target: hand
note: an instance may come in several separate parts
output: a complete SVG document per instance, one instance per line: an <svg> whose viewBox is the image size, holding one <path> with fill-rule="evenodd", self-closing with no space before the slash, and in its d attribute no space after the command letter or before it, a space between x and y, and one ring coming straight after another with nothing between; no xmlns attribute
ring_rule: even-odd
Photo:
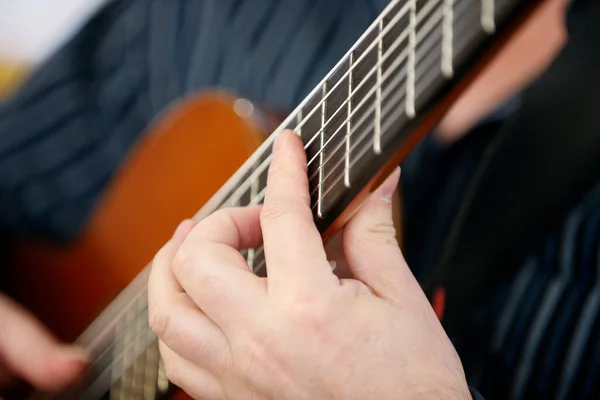
<svg viewBox="0 0 600 400"><path fill-rule="evenodd" d="M74 380L84 367L87 359L84 353L79 349L60 344L28 312L8 298L0 294L0 389L5 388L17 380L24 380L32 386L39 390L50 391L64 387Z"/></svg>
<svg viewBox="0 0 600 400"><path fill-rule="evenodd" d="M395 239L390 199L400 174L398 170L366 201L344 230L344 248L349 267L355 279L339 279L331 270L320 235L313 222L310 208L305 155L300 138L287 131L276 141L264 206L220 210L198 223L186 220L155 257L149 282L149 315L152 329L158 336L167 374L171 381L196 399L446 399L471 399L460 361L422 291L406 264ZM260 278L251 273L239 250L257 246L264 241L268 278Z"/></svg>

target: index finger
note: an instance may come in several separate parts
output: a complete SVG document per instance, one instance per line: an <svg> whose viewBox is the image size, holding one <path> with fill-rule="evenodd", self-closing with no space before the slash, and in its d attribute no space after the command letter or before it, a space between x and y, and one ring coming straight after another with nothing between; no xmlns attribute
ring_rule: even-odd
<svg viewBox="0 0 600 400"><path fill-rule="evenodd" d="M320 234L314 222L310 201L306 154L301 140L293 131L283 131L276 140L273 149L273 156L267 179L266 195L261 213L261 224L263 236L263 244L270 291L277 288L285 290L295 286L297 288L314 288L339 282L331 270Z"/></svg>

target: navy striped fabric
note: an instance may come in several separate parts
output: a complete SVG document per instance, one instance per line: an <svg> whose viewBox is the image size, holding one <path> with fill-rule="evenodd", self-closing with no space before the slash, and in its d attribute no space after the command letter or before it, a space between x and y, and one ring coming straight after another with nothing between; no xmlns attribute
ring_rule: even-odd
<svg viewBox="0 0 600 400"><path fill-rule="evenodd" d="M486 317L474 321L474 331L467 346L463 343L460 347L471 353L479 350L466 364L471 376L470 383L476 386L491 399L595 399L600 398L600 282L600 184L569 214L560 230L547 238L545 244L527 259L515 280L500 288L490 308L485 308ZM480 359L476 365L472 359Z"/></svg>
<svg viewBox="0 0 600 400"><path fill-rule="evenodd" d="M116 0L108 3L78 32L74 38L42 65L21 91L0 107L0 230L19 233L45 235L60 239L70 239L79 232L116 169L155 116L179 98L193 92L217 86L229 88L268 107L291 110L312 89L343 55L387 4L387 0Z"/></svg>

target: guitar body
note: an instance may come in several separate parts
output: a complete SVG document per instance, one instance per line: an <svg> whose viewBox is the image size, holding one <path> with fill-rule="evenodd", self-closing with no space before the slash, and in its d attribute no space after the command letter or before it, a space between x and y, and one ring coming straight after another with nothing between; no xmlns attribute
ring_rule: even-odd
<svg viewBox="0 0 600 400"><path fill-rule="evenodd" d="M199 208L204 216L227 204L248 204L262 201L272 140L280 129L293 129L302 134L309 161L309 184L316 225L336 253L341 254L337 233L357 209L362 201L410 152L441 119L460 95L506 42L512 33L542 2L538 0L519 1L509 6L496 22L494 8L481 8L479 18L454 19L454 2L445 2L432 14L430 4L411 3L410 24L413 40L417 39L417 27L442 16L451 29L439 29L420 44L403 43L406 2L394 0L341 62L279 126L272 136L265 137L277 127L261 119L250 102L220 92L208 93L185 99L164 112L154 123L117 171L79 238L66 245L25 239L13 244L13 261L8 284L12 296L30 310L63 341L83 343L92 355L92 364L80 383L58 395L63 399L133 398L145 400L172 393L162 371L157 342L147 324L146 267L182 220L197 215ZM263 249L252 249L245 255L255 273L264 272L265 262ZM460 43L447 34L456 28L471 30L470 42ZM424 62L434 55L441 68L432 68ZM412 56L406 61L397 52L399 46ZM175 397L187 398L182 392L173 391ZM402 223L397 213L395 223L399 229ZM399 39L387 44L390 35Z"/></svg>
<svg viewBox="0 0 600 400"><path fill-rule="evenodd" d="M186 100L165 113L139 142L117 172L114 179L97 206L82 235L74 242L63 246L47 242L26 240L16 244L14 254L14 266L9 277L13 297L26 306L37 316L62 340L73 342L95 318L136 276L169 238L180 221L193 216L256 149L263 141L263 132L249 119L236 114L234 105L237 98L221 93L207 93Z"/></svg>

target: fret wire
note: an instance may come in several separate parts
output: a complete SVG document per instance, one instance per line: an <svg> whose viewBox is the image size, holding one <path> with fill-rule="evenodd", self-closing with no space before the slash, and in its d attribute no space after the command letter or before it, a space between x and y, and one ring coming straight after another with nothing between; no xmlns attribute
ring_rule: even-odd
<svg viewBox="0 0 600 400"><path fill-rule="evenodd" d="M407 64L406 98L406 114L409 118L413 118L415 115L415 77L416 73L415 69L416 47L416 30L417 26L416 15L416 0L410 0L409 40L409 54Z"/></svg>
<svg viewBox="0 0 600 400"><path fill-rule="evenodd" d="M132 368L132 391L135 398L139 398L139 394L144 392L144 383L143 377L146 370L146 363L147 363L145 355L147 351L147 346L140 346L140 342L136 342L133 356L134 360ZM142 330L149 325L148 316L146 313L143 318L138 318L138 330ZM137 305L142 309L146 308L143 303Z"/></svg>
<svg viewBox="0 0 600 400"><path fill-rule="evenodd" d="M138 295L138 296L135 296L138 297L141 293L142 295L143 291L143 289ZM347 135L349 139L350 136L351 135ZM260 193L264 193L264 188L263 191ZM354 163L351 164L354 165ZM260 197L260 194L259 195Z"/></svg>
<svg viewBox="0 0 600 400"><path fill-rule="evenodd" d="M409 10L408 4L405 4L397 14L390 22L390 23L383 33L387 34L395 25ZM389 12L398 4L400 0L392 0L387 7L387 9L376 19L375 23L378 24L380 20L388 16ZM377 43L374 39L364 51L362 55L355 61L355 65L358 66ZM302 127L313 114L320 108L321 102L318 102L315 106L305 117L299 127ZM338 81L331 89L330 93L332 93L341 83L346 78L349 70L340 77ZM374 26L372 26L366 33L371 33ZM324 101L327 99L325 98L320 101ZM344 58L343 61L347 61Z"/></svg>
<svg viewBox="0 0 600 400"><path fill-rule="evenodd" d="M98 394L103 392L106 387L102 388L103 384L101 383L105 381L104 376L111 372L115 365L115 362L111 362L110 364L103 369L96 375L96 379L93 380L91 384L87 386L85 393L84 398L99 398L97 397L89 397L94 393ZM140 332L132 339L136 341L141 340L145 337L151 336L152 339L148 344L153 340L156 340L156 337L149 327ZM124 356L123 352L122 354L118 355L117 358L122 359ZM108 388L114 383L109 381ZM125 352L129 350L130 346L127 346ZM119 359L118 362L122 362ZM117 374L119 373L117 370Z"/></svg>
<svg viewBox="0 0 600 400"><path fill-rule="evenodd" d="M383 39L382 32L384 27L383 24L384 19L381 19L379 23L378 43L377 62L377 73L376 96L376 107L374 125L374 131L373 149L376 154L381 154L381 94L383 59Z"/></svg>
<svg viewBox="0 0 600 400"><path fill-rule="evenodd" d="M443 32L442 55L441 71L448 78L452 77L454 72L453 69L453 43L454 5L453 7L454 0L444 0L443 13Z"/></svg>
<svg viewBox="0 0 600 400"><path fill-rule="evenodd" d="M366 152L366 150L371 146L364 146L361 150L358 157L351 163L351 166L355 165L356 161L360 159ZM260 261L256 269L258 271L265 265L265 261L264 256ZM261 247L260 249L256 251L256 257L258 258L264 254L264 248ZM369 132L367 131L360 136L362 137L355 141L355 145L367 136L365 135ZM393 87L390 87L385 90L386 93L382 95L384 98L388 96ZM260 197L258 198L263 197L266 191L266 187L256 196ZM395 108L388 106L386 112L383 113L385 119L389 110L393 110ZM340 180L340 176L337 176L336 182ZM422 32L426 32L425 26ZM327 191L323 194L325 195L329 192ZM433 24L430 25L433 26Z"/></svg>
<svg viewBox="0 0 600 400"><path fill-rule="evenodd" d="M383 119L385 120L388 115L390 111L396 110L395 104L396 105L400 104L403 99L401 93L397 93L393 98L393 101L388 103L386 110L383 114L384 115ZM361 148L359 153L354 159L351 165L351 167L355 165L366 153L370 146L366 145ZM370 133L370 129L359 135L359 136L354 142L353 149ZM325 192L324 195L325 197L329 192L340 179L342 177L336 176L334 181ZM386 97L391 93L396 93L392 90L394 85L390 87L385 89L387 93L383 96ZM434 59L433 58L429 65L433 64ZM391 117L388 121L395 121ZM389 130L389 127L384 128Z"/></svg>
<svg viewBox="0 0 600 400"><path fill-rule="evenodd" d="M436 12L434 17L430 18L419 32L419 36L417 42L421 42L424 36L429 34L440 16L440 12ZM387 79L397 65L404 60L403 53L394 62L384 74L384 80ZM350 134L351 135L362 123L366 121L368 116L373 110L375 106L371 105L368 112L363 115ZM375 89L373 87L357 107L354 111L354 114L360 110L367 102L367 101ZM337 144L333 151L321 164L320 168L327 163L332 156L339 150L344 141L343 140ZM329 139L325 146L337 135L344 123L342 123ZM313 188L310 194L312 196L323 185L320 184ZM318 171L317 169L309 178L309 182L313 181L317 175ZM399 82L403 78L403 74L400 74L395 80L395 82ZM425 16L429 11L425 6L422 11ZM391 88L386 88L385 98L391 89ZM427 4L436 4L438 1L434 0ZM338 161L332 170L339 166L340 161ZM349 116L344 122L346 122L353 116ZM319 154L313 156L313 162ZM430 43L429 48L433 46L433 42ZM427 39L431 40L431 36L427 36ZM325 176L326 181L329 175Z"/></svg>
<svg viewBox="0 0 600 400"><path fill-rule="evenodd" d="M400 83L403 77L404 76L397 76L393 84L385 89L383 94L383 98L387 98L392 93L397 93L394 98L399 102L403 99L403 93L401 92L394 91L396 85ZM434 54L429 51L435 43L434 37L428 35L428 40L424 48L424 53L429 54L424 60L432 60L424 65L431 66L433 62L432 56ZM440 12L437 13L437 18L432 17L419 33L423 35L428 34L433 28L438 18L440 18ZM353 134L361 124L367 120L367 117L374 108L372 104L369 110L365 115L364 114L352 131L350 135L352 138ZM351 148L352 151L366 136L371 130L364 131L355 142ZM337 144L337 145L327 159L324 160L324 164L327 164L332 155L340 149L343 144L344 140L343 140ZM382 114L385 116L393 109L392 105L396 103L391 103L386 106L386 111ZM342 162L339 160L332 168L332 172ZM325 176L325 182L331 176L331 172ZM311 194L312 196L317 188L313 188ZM370 96L367 96L362 100L364 101ZM336 182L341 178L338 176ZM330 191L326 191L324 195L325 195ZM386 72L389 73L393 68ZM315 205L311 206L314 210ZM266 189L264 187L262 194ZM310 178L309 182L313 180ZM437 38L440 38L438 34Z"/></svg>
<svg viewBox="0 0 600 400"><path fill-rule="evenodd" d="M400 56L395 59L393 63L385 73L384 71L383 80L384 82L394 70L407 56L407 49L404 49ZM378 64L373 67L358 86L353 89L353 93L349 97L344 103L348 103L354 96L359 89L368 81L368 79L376 70ZM385 54L381 62L387 61L387 59L396 49L402 42L404 36L400 36ZM373 86L363 98L359 105L354 108L355 112L359 110L367 101L377 88L377 86ZM422 8L419 17L427 14L440 0L434 0L428 2L426 6ZM423 35L428 34L432 27L430 20L428 23L428 30L423 29L419 31L419 35ZM319 155L317 152L308 162L309 167L316 160ZM339 126L332 136L335 136L341 128ZM333 115L337 114L342 108L341 106ZM320 131L313 136L314 140L318 135ZM423 38L417 38L417 42L421 41ZM405 30L405 34L409 33ZM312 179L315 175L313 173ZM329 138L331 141L332 137Z"/></svg>
<svg viewBox="0 0 600 400"><path fill-rule="evenodd" d="M144 291L142 290L138 295L137 297L136 295L136 298L141 295L142 295ZM135 301L135 299L131 301L131 303ZM360 105L364 105L364 101L363 103ZM428 3L432 3L431 1ZM264 189L263 192L264 194Z"/></svg>
<svg viewBox="0 0 600 400"><path fill-rule="evenodd" d="M252 183L251 187L250 200L250 204L254 203L254 199L256 198L258 192L259 186L259 179L255 179ZM247 253L247 257L246 259L249 267L252 272L254 269L254 262L255 256L254 249L250 248Z"/></svg>
<svg viewBox="0 0 600 400"><path fill-rule="evenodd" d="M407 48L394 61L387 71L384 72L383 78L384 82L389 77L391 73L395 72L395 68L406 58ZM358 106L356 106L352 115L353 116L359 111L360 111L365 104L369 103L369 99L376 89L373 86L369 91L362 99ZM435 23L437 20L433 16L419 32L419 35L423 36L428 35L433 28ZM366 121L368 117L374 109L375 105L374 104L369 107L367 112L360 118L353 130L353 131L364 122ZM341 129L339 126L338 128L330 137L325 145L335 138ZM310 182L313 180L318 172L317 169L309 178ZM407 71L404 70L399 74L400 80L403 79ZM309 167L316 158L320 154L316 154L308 163ZM419 37L418 42L422 41L424 37ZM392 45L391 52L395 49ZM434 0L432 4L438 3ZM314 188L311 195L311 197L314 193ZM437 15L439 18L439 12ZM347 122L349 118L345 122Z"/></svg>
<svg viewBox="0 0 600 400"><path fill-rule="evenodd" d="M481 11L481 24L485 32L492 35L495 31L495 0L482 0Z"/></svg>
<svg viewBox="0 0 600 400"><path fill-rule="evenodd" d="M156 396L157 392L158 371L160 362L160 355L157 346L149 346L146 352L146 368L144 372L144 400L154 400Z"/></svg>
<svg viewBox="0 0 600 400"><path fill-rule="evenodd" d="M251 271L254 271L255 249L249 248L247 253L247 257L246 257L248 265Z"/></svg>
<svg viewBox="0 0 600 400"><path fill-rule="evenodd" d="M88 352L102 346L107 337L110 337L111 333L113 333L115 326L121 319L125 317L132 304L136 302L139 298L147 295L147 286L144 286L133 296L131 298L126 304L119 308L119 312L97 333L91 338L91 341L86 344L82 339L90 335L90 331L86 331L76 342L76 343L84 346ZM99 354L103 355L111 349L105 349ZM99 321L99 317L98 319L95 321Z"/></svg>
<svg viewBox="0 0 600 400"><path fill-rule="evenodd" d="M327 107L326 109L327 102L323 101L321 108L321 118L320 141L320 147L318 152L319 156L320 163L318 171L319 180L318 191L318 196L317 203L319 204L317 208L317 215L320 219L323 217L322 206L322 197L323 189L322 185L323 179L323 161L324 157L325 135L325 126ZM322 95L324 99L327 94L327 81L322 86Z"/></svg>
<svg viewBox="0 0 600 400"><path fill-rule="evenodd" d="M395 109L394 105L399 103L403 98L403 93L398 93L393 90L399 80L397 77L396 83L385 89L384 98L388 98L390 93L397 93L393 98L395 102L390 102L386 107L386 111L383 113L384 115L383 119L385 120L387 115L390 111ZM355 140L353 145L352 150L367 136L371 129L365 131ZM325 192L324 195L325 197L334 186L341 178L341 176L336 176L335 180ZM352 163L351 168L361 158L357 156ZM434 59L431 57L432 53L429 53L430 57L425 58L427 59L431 59L429 65L432 65ZM361 151L362 156L370 146L365 146ZM329 175L324 178L326 183ZM371 106L371 110L375 107ZM431 47L434 42L432 41ZM334 165L333 169L336 167ZM313 209L315 207L313 204Z"/></svg>
<svg viewBox="0 0 600 400"><path fill-rule="evenodd" d="M120 400L124 399L126 394L130 391L130 370L128 367L133 363L128 363L130 356L129 346L133 346L135 350L137 341L132 341L131 338L132 334L130 329L132 320L131 314L128 312L126 320L126 328L125 332L124 339L126 350L121 360L121 367L123 372L118 383L121 389L119 397Z"/></svg>
<svg viewBox="0 0 600 400"><path fill-rule="evenodd" d="M124 336L126 333L126 328L121 332L111 341L109 345L105 346L104 350L99 354L91 364L90 367L109 368L114 368L117 359L122 358L125 352L129 350L127 346L124 346L122 351L118 352L108 363L103 365L100 361L113 349L120 343L124 341ZM143 309L138 312L134 318L145 318L147 314L147 302ZM119 378L122 373L117 371L113 376L111 382L115 381ZM138 334L135 339L136 340L140 339ZM124 324L125 328L128 324ZM122 316L126 318L126 315Z"/></svg>
<svg viewBox="0 0 600 400"><path fill-rule="evenodd" d="M297 131L298 136L302 137L302 126L300 125L303 119L303 108L300 108L297 113L296 118L296 126L294 130L296 133Z"/></svg>
<svg viewBox="0 0 600 400"><path fill-rule="evenodd" d="M344 179L344 183L347 188L351 188L350 177L350 142L351 122L351 118L353 113L352 109L353 77L353 72L352 72L354 56L354 52L351 52L349 58L349 69L350 71L349 76L348 91L347 112L346 135L346 152L345 156Z"/></svg>
<svg viewBox="0 0 600 400"><path fill-rule="evenodd" d="M116 384L111 387L109 391L110 391L110 398L116 400L120 399L122 391L121 390L121 385L119 380L121 377L117 375L114 369L111 369L112 375L111 373L112 379L116 381ZM123 352L124 346L122 346L122 338L121 340L115 341L115 345L113 351L113 356L115 359L118 354ZM123 325L123 323L119 321L117 324L117 326Z"/></svg>
<svg viewBox="0 0 600 400"><path fill-rule="evenodd" d="M326 99L338 87L346 76L354 71L355 68L358 68L360 62L368 53L370 48L377 42L373 40L372 44L363 53L347 72L342 75L342 76L325 97ZM393 48L391 51L387 51L383 58L382 63L386 61L388 57L392 54L393 50L398 47L409 34L408 29L405 29L399 37L395 40ZM379 61L375 66L373 66L362 80L353 90L352 96L353 95L366 84L371 76L376 72L379 65ZM393 28L394 24L398 23L406 11L399 14L390 21L390 25L384 29L384 32ZM349 100L345 100L342 104L331 116L327 121L325 125L326 127L336 117L338 113L342 111L344 104ZM303 122L300 126L307 122L310 117L321 105L323 100L318 102L311 112L304 118ZM314 140L318 137L321 131L319 129L311 138L307 143L305 147L306 148L311 145ZM423 10L428 7L431 8L435 4L428 3L423 9ZM426 15L423 11L420 15ZM403 9L407 9L406 4Z"/></svg>
<svg viewBox="0 0 600 400"><path fill-rule="evenodd" d="M238 188L231 193L229 198L226 202L232 201L231 199L242 195L246 189L249 180L257 179L256 178L253 173L248 180L240 185ZM272 156L270 153L261 164L258 169L262 171L267 168L271 160ZM433 2L429 1L421 10L422 14L426 15L425 10L427 7L432 8L439 0ZM315 133L305 146L304 148L307 149L310 144L318 137L318 133ZM400 42L400 38L409 33L406 29L401 36L396 40L396 48ZM309 116L317 109L317 105L304 119L304 123L308 120ZM394 24L390 22L390 24L383 30L391 29ZM358 86L355 91L360 87L366 82L366 77ZM392 19L392 21L395 21L401 13L400 12L397 16ZM375 72L375 69L373 68L368 75L370 75ZM276 130L272 136L273 140L277 134ZM408 3L401 9L404 10L407 8ZM359 59L363 57L367 54L365 49L365 52ZM373 42L369 47L371 49L375 42ZM340 84L341 81L335 84L334 87ZM358 64L354 64L354 68L356 68ZM339 79L343 79L346 75L345 73L344 76ZM384 61L386 58L384 56ZM388 53L387 55L392 54Z"/></svg>
<svg viewBox="0 0 600 400"><path fill-rule="evenodd" d="M159 392L163 394L167 392L169 390L169 386L170 384L167 376L162 358L159 358L159 365L157 383L157 387Z"/></svg>

